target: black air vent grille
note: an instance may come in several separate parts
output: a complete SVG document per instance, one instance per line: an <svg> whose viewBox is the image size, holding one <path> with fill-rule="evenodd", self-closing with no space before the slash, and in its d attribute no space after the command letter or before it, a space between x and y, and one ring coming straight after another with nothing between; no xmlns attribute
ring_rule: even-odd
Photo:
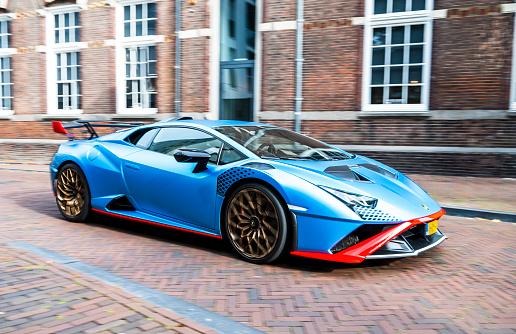
<svg viewBox="0 0 516 334"><path fill-rule="evenodd" d="M327 168L324 172L342 179L352 181L361 181L370 182L370 180L359 174L350 169L347 165L344 165L340 166L332 166Z"/></svg>

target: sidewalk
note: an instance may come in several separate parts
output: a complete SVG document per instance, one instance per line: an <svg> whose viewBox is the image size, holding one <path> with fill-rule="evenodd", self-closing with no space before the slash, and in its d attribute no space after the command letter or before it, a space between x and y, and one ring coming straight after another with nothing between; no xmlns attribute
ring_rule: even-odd
<svg viewBox="0 0 516 334"><path fill-rule="evenodd" d="M50 333L123 333L128 334L139 333L216 333L216 332L182 317L169 310L154 305L125 292L120 288L111 286L84 275L75 273L55 262L5 245L0 243L0 333L35 333L39 334Z"/></svg>

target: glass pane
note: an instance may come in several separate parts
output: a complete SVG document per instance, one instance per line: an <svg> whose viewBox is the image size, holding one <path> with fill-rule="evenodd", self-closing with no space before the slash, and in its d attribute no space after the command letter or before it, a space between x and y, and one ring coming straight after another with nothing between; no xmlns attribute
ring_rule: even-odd
<svg viewBox="0 0 516 334"><path fill-rule="evenodd" d="M154 3L148 3L148 18L156 18L156 4Z"/></svg>
<svg viewBox="0 0 516 334"><path fill-rule="evenodd" d="M10 69L10 57L4 57L2 61L3 65L2 64L3 68L4 69Z"/></svg>
<svg viewBox="0 0 516 334"><path fill-rule="evenodd" d="M401 66L397 66L395 67L391 67L390 70L390 84L400 84L402 83L403 71L403 67Z"/></svg>
<svg viewBox="0 0 516 334"><path fill-rule="evenodd" d="M62 83L58 83L58 95L63 95L63 85Z"/></svg>
<svg viewBox="0 0 516 334"><path fill-rule="evenodd" d="M124 20L130 20L130 6L124 6Z"/></svg>
<svg viewBox="0 0 516 334"><path fill-rule="evenodd" d="M70 15L68 12L67 14L63 14L64 18L64 27L70 27Z"/></svg>
<svg viewBox="0 0 516 334"><path fill-rule="evenodd" d="M2 96L4 96L5 97L10 95L9 92L9 85L2 85Z"/></svg>
<svg viewBox="0 0 516 334"><path fill-rule="evenodd" d="M64 106L63 105L63 97L58 97L58 109L62 110Z"/></svg>
<svg viewBox="0 0 516 334"><path fill-rule="evenodd" d="M391 50L391 64L403 64L404 47L402 46L398 46L400 47L392 47Z"/></svg>
<svg viewBox="0 0 516 334"><path fill-rule="evenodd" d="M68 29L66 29L64 30L65 38L64 42L68 43L69 41L70 43L70 30Z"/></svg>
<svg viewBox="0 0 516 334"><path fill-rule="evenodd" d="M381 45L385 45L386 28L374 28L373 31L373 45L376 46Z"/></svg>
<svg viewBox="0 0 516 334"><path fill-rule="evenodd" d="M62 80L61 75L61 68L57 68L57 80L60 81Z"/></svg>
<svg viewBox="0 0 516 334"><path fill-rule="evenodd" d="M60 15L56 15L54 16L55 20L55 28L59 28L59 19Z"/></svg>
<svg viewBox="0 0 516 334"><path fill-rule="evenodd" d="M150 106L148 107L153 108L157 108L157 102L156 104L157 98L157 94L150 94Z"/></svg>
<svg viewBox="0 0 516 334"><path fill-rule="evenodd" d="M10 71L3 71L2 74L2 83L10 83Z"/></svg>
<svg viewBox="0 0 516 334"><path fill-rule="evenodd" d="M136 24L136 36L142 36L142 21L137 21Z"/></svg>
<svg viewBox="0 0 516 334"><path fill-rule="evenodd" d="M142 19L143 17L143 13L142 4L138 4L140 5L135 5L136 17L136 19Z"/></svg>
<svg viewBox="0 0 516 334"><path fill-rule="evenodd" d="M406 0L393 0L393 8L392 12L402 12L406 10Z"/></svg>
<svg viewBox="0 0 516 334"><path fill-rule="evenodd" d="M387 0L375 0L374 3L374 14L382 14L387 13Z"/></svg>
<svg viewBox="0 0 516 334"><path fill-rule="evenodd" d="M148 65L149 76L150 75L156 75L156 62L150 62Z"/></svg>
<svg viewBox="0 0 516 334"><path fill-rule="evenodd" d="M391 87L393 86L389 87L389 100L398 100L402 98L402 88L401 86ZM399 103L402 101L389 101L392 103Z"/></svg>
<svg viewBox="0 0 516 334"><path fill-rule="evenodd" d="M421 86L409 86L408 89L408 98L407 103L410 104L420 104L421 102Z"/></svg>
<svg viewBox="0 0 516 334"><path fill-rule="evenodd" d="M413 45L415 46L410 46L410 51L409 62L412 63L422 63L423 61L423 46L421 45Z"/></svg>
<svg viewBox="0 0 516 334"><path fill-rule="evenodd" d="M72 69L71 67L67 67L67 80L72 80Z"/></svg>
<svg viewBox="0 0 516 334"><path fill-rule="evenodd" d="M132 94L127 94L126 97L126 108L132 108Z"/></svg>
<svg viewBox="0 0 516 334"><path fill-rule="evenodd" d="M156 56L155 51L156 47L154 46L149 46L148 49L148 60L156 60Z"/></svg>
<svg viewBox="0 0 516 334"><path fill-rule="evenodd" d="M66 65L70 65L72 63L71 59L72 55L72 53L66 53Z"/></svg>
<svg viewBox="0 0 516 334"><path fill-rule="evenodd" d="M384 68L382 67L380 68L374 68L372 69L372 73L371 84L374 85L384 84Z"/></svg>
<svg viewBox="0 0 516 334"><path fill-rule="evenodd" d="M150 78L148 79L147 80L147 91L150 92L157 92L156 83L156 78Z"/></svg>
<svg viewBox="0 0 516 334"><path fill-rule="evenodd" d="M409 69L409 82L412 83L418 83L422 82L422 66L410 66Z"/></svg>
<svg viewBox="0 0 516 334"><path fill-rule="evenodd" d="M74 32L75 31L74 41L76 42L79 42L80 38L79 40L79 28L75 28Z"/></svg>
<svg viewBox="0 0 516 334"><path fill-rule="evenodd" d="M130 65L128 64L126 64L126 77L130 77Z"/></svg>
<svg viewBox="0 0 516 334"><path fill-rule="evenodd" d="M384 88L382 87L372 87L371 90L371 104L383 104L383 94Z"/></svg>
<svg viewBox="0 0 516 334"><path fill-rule="evenodd" d="M424 10L426 6L425 1L426 0L412 0L412 9L413 11L420 10Z"/></svg>
<svg viewBox="0 0 516 334"><path fill-rule="evenodd" d="M74 25L76 26L80 26L79 16L79 12L75 12L74 15L75 13L74 18Z"/></svg>
<svg viewBox="0 0 516 334"><path fill-rule="evenodd" d="M150 20L146 22L148 22L147 35L155 35L156 33L156 20Z"/></svg>
<svg viewBox="0 0 516 334"><path fill-rule="evenodd" d="M424 42L424 25L412 25L411 28L410 39L410 43L420 43Z"/></svg>
<svg viewBox="0 0 516 334"><path fill-rule="evenodd" d="M126 80L126 93L131 93L132 91L132 80Z"/></svg>
<svg viewBox="0 0 516 334"><path fill-rule="evenodd" d="M399 26L395 27L392 27L392 39L391 44L404 44L404 35L405 27L403 26Z"/></svg>
<svg viewBox="0 0 516 334"><path fill-rule="evenodd" d="M58 67L61 66L61 58L62 54L58 54L56 55L57 57L57 65Z"/></svg>
<svg viewBox="0 0 516 334"><path fill-rule="evenodd" d="M130 37L130 24L131 23L128 22L124 23L124 37Z"/></svg>
<svg viewBox="0 0 516 334"><path fill-rule="evenodd" d="M372 65L384 65L385 63L385 48L374 48L373 51L372 61Z"/></svg>
<svg viewBox="0 0 516 334"><path fill-rule="evenodd" d="M55 32L55 43L59 43L60 42L59 39L59 32L61 31L57 30Z"/></svg>

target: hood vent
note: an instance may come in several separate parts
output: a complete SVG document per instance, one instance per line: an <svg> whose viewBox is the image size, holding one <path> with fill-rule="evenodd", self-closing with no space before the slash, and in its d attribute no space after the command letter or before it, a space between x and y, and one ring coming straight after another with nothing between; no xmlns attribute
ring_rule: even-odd
<svg viewBox="0 0 516 334"><path fill-rule="evenodd" d="M348 165L342 165L340 166L336 166L328 167L324 172L342 179L352 181L359 181L372 182L360 174L351 169ZM376 165L367 163L363 164L351 165L354 167L359 167L366 168L375 172L394 179L397 179L397 174L396 174Z"/></svg>
<svg viewBox="0 0 516 334"><path fill-rule="evenodd" d="M324 170L324 172L334 176L345 180L354 181L361 181L370 182L370 180L359 174L350 169L348 165L343 165L341 166L336 166L328 167L328 168Z"/></svg>

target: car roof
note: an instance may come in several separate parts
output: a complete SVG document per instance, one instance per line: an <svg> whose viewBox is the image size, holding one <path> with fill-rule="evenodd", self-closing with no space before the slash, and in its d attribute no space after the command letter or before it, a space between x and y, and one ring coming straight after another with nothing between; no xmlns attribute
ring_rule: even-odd
<svg viewBox="0 0 516 334"><path fill-rule="evenodd" d="M171 125L184 124L184 125L188 124L193 125L191 124L199 125L211 128L222 126L265 126L272 127L273 125L255 122L240 121L228 120L209 120L187 119L178 119L180 120L173 119L165 120L155 123L161 125Z"/></svg>

